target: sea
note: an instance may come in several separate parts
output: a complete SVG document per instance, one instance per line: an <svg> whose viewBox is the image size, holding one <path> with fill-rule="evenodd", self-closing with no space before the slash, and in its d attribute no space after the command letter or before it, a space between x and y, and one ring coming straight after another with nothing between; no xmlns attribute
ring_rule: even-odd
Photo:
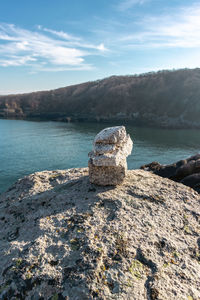
<svg viewBox="0 0 200 300"><path fill-rule="evenodd" d="M15 182L26 175L38 171L64 169L80 167L86 167L88 160L88 154L92 149L94 137L103 128L112 126L123 125L122 122L110 124L106 123L71 123L38 121L10 120L0 119L0 193L4 192ZM127 125L126 129L133 141L133 149L132 153L128 158L128 169L136 169L143 165L153 161L157 161L163 164L169 164L188 157L200 152L200 130L196 129L183 130L150 128Z"/></svg>

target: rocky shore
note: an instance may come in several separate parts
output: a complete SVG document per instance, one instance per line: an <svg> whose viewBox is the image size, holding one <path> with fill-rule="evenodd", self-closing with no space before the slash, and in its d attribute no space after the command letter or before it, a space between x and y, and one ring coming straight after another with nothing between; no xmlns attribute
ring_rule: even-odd
<svg viewBox="0 0 200 300"><path fill-rule="evenodd" d="M149 164L141 166L141 169L143 169L147 171L150 171L157 175L179 182L194 189L199 193L200 193L200 154L196 154L186 159L167 165L163 165L158 162L153 162Z"/></svg>
<svg viewBox="0 0 200 300"><path fill-rule="evenodd" d="M199 279L200 269L200 195L192 189L181 184L143 170L136 170L128 171L123 183L114 187L110 186L104 187L95 185L89 182L88 168L57 171L46 171L33 174L21 179L0 197L0 286L0 299L6 299L55 300L59 299L78 300L90 299L171 300L200 300L200 283Z"/></svg>

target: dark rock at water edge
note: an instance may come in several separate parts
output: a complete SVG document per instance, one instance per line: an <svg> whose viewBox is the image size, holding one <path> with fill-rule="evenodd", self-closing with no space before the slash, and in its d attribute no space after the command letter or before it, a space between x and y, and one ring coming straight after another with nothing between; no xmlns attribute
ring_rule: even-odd
<svg viewBox="0 0 200 300"><path fill-rule="evenodd" d="M167 165L162 165L158 162L152 162L152 163L141 166L141 169L143 169L147 171L150 171L157 175L179 182L180 182L194 189L198 192L200 193L200 154L195 155L183 160L181 160L175 163Z"/></svg>

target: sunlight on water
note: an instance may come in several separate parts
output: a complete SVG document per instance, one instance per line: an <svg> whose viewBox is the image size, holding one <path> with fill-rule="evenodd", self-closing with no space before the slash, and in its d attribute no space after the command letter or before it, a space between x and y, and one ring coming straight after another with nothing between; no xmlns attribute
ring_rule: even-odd
<svg viewBox="0 0 200 300"><path fill-rule="evenodd" d="M73 168L74 167L83 167L87 166L88 157L87 154L92 148L92 143L96 134L103 128L123 124L102 124L80 123L41 122L35 122L16 120L0 120L0 192L4 191L18 179L26 175L37 171L48 170ZM199 152L200 148L200 130L170 130L134 127L130 126L126 126L127 130L134 142L132 155L128 157L128 163L129 169L139 168L143 164L151 162L155 160L165 164L174 162Z"/></svg>

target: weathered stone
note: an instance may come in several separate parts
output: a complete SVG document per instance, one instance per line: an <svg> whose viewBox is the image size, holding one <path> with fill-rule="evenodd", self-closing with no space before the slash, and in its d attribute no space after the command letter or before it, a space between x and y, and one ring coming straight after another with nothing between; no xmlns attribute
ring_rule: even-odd
<svg viewBox="0 0 200 300"><path fill-rule="evenodd" d="M111 144L116 144L125 139L126 137L126 131L124 126L117 126L115 127L111 127L103 129L102 131L97 134L95 138L94 143Z"/></svg>
<svg viewBox="0 0 200 300"><path fill-rule="evenodd" d="M97 184L102 185L116 185L121 183L125 177L127 168L126 157L131 154L133 144L130 136L126 134L125 126L118 126L114 127L106 128L103 130L95 137L93 150L88 154L90 159L88 164L90 171L90 181Z"/></svg>
<svg viewBox="0 0 200 300"><path fill-rule="evenodd" d="M127 167L126 160L120 165L113 167L115 166L96 166L89 160L88 164L89 170L89 174L90 182L95 184L104 186L111 185L116 185L122 183L126 175Z"/></svg>
<svg viewBox="0 0 200 300"><path fill-rule="evenodd" d="M142 170L127 170L124 182L114 188L109 187L95 186L88 182L88 168L38 172L18 181L10 190L0 196L1 207L0 212L0 287L0 299L22 299L33 300L66 299L70 300L97 299L112 300L116 299L147 300L153 299L172 300L199 300L200 290L199 278L200 270L200 262L199 251L200 247L199 230L199 194L192 189L178 183ZM14 233L18 226L18 234L14 240L8 242L7 237L9 233ZM25 220L21 221L18 215L23 212Z"/></svg>
<svg viewBox="0 0 200 300"><path fill-rule="evenodd" d="M120 153L114 154L109 153L109 154L95 155L95 154L93 151L89 153L89 156L91 160L91 163L96 166L114 166L112 167L118 166L121 161L121 158Z"/></svg>
<svg viewBox="0 0 200 300"><path fill-rule="evenodd" d="M89 153L89 157L91 158L92 163L96 166L117 166L122 163L121 162L125 160L127 156L131 154L133 144L131 139L129 135L128 135L124 141L120 144L116 145L118 146L113 147L113 151L111 151L111 147L110 148L110 152L108 152L106 146L110 146L112 145L110 144L108 145L104 144L100 144L98 145L102 145L101 152L101 154L97 154L96 149L95 151L96 144L94 147L94 151L92 151ZM105 153L104 151L103 153L103 149L106 149Z"/></svg>
<svg viewBox="0 0 200 300"><path fill-rule="evenodd" d="M94 143L94 154L97 155L95 154L99 155L101 154L112 153L114 150L115 152L116 146L115 144L100 144L96 143L95 145Z"/></svg>

